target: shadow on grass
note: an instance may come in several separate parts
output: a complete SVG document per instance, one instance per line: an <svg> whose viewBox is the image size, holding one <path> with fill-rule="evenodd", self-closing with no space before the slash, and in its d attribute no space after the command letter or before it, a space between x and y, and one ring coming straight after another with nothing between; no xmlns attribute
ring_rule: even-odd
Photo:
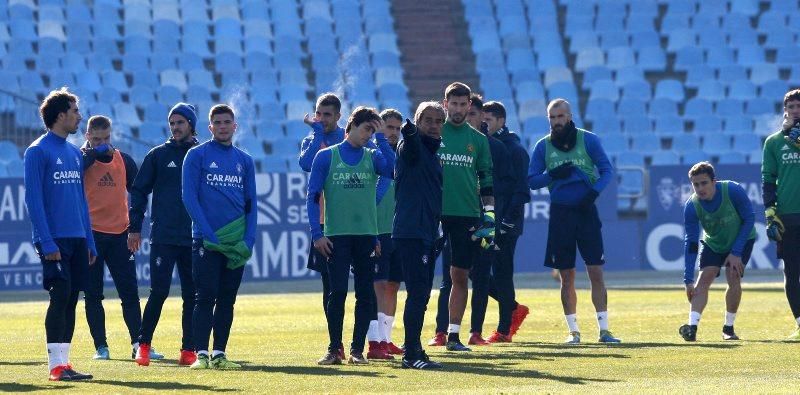
<svg viewBox="0 0 800 395"><path fill-rule="evenodd" d="M26 361L0 361L0 366L31 366L42 365L46 364L44 362Z"/></svg>
<svg viewBox="0 0 800 395"><path fill-rule="evenodd" d="M85 383L117 386L137 389L160 390L195 390L206 391L229 392L237 391L236 389L220 388L212 386L199 384L193 384L173 382L160 382L138 381L125 381L103 380L92 380Z"/></svg>
<svg viewBox="0 0 800 395"><path fill-rule="evenodd" d="M622 381L621 380L590 378L571 376L560 376L541 371L509 368L495 363L454 362L453 362L443 362L445 371L471 374L489 376L524 378L558 381L566 384L583 385L592 382L601 382L605 383Z"/></svg>
<svg viewBox="0 0 800 395"><path fill-rule="evenodd" d="M626 349L657 348L679 347L700 348L731 349L740 347L740 343L703 343L693 342L671 343L639 342L633 342L614 344L574 344L576 345L533 342L516 342L512 344L523 347L533 347L549 349L560 349L564 350L573 349ZM578 354L574 356L585 357L589 357L589 355L582 354Z"/></svg>
<svg viewBox="0 0 800 395"><path fill-rule="evenodd" d="M56 390L69 389L74 387L71 385L38 385L32 384L10 383L0 383L0 392L29 392L51 390Z"/></svg>
<svg viewBox="0 0 800 395"><path fill-rule="evenodd" d="M505 359L520 360L542 360L551 361L557 358L569 357L586 358L599 358L626 359L631 357L623 354L586 354L571 352L559 352L555 351L549 352L525 351L508 350L510 351L486 352L465 353L455 354L439 354L437 357L458 359L463 360L501 360Z"/></svg>
<svg viewBox="0 0 800 395"><path fill-rule="evenodd" d="M330 376L350 376L373 377L388 377L377 372L368 370L344 370L340 368L349 365L333 366L325 366L327 367L313 365L303 366L273 366L250 364L244 361L240 370L245 371L249 371L271 373L281 373L293 375L307 375ZM356 367L359 368L370 369L369 365Z"/></svg>

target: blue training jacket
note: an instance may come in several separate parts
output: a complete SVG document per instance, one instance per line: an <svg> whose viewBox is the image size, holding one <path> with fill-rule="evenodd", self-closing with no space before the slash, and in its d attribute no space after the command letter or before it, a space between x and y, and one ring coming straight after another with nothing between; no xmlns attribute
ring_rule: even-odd
<svg viewBox="0 0 800 395"><path fill-rule="evenodd" d="M227 146L211 140L189 150L183 163L182 184L182 200L192 220L192 238L201 238L213 243L219 243L214 232L241 216L246 216L246 228L243 240L251 250L255 242L257 215L257 199L254 164L251 156L234 146Z"/></svg>
<svg viewBox="0 0 800 395"><path fill-rule="evenodd" d="M26 190L25 199L33 230L33 242L40 243L42 251L45 255L59 251L54 239L60 238L86 238L87 244L93 255L97 255L92 233L83 184L82 154L78 148L50 131L35 140L24 152L24 182Z"/></svg>

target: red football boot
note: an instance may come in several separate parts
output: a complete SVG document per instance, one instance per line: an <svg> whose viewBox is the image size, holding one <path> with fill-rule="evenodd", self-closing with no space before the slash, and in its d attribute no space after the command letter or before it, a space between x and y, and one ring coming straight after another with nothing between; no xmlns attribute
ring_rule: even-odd
<svg viewBox="0 0 800 395"><path fill-rule="evenodd" d="M526 305L518 304L514 311L512 313L512 320L509 333L511 336L515 335L521 326L526 317L529 313L529 309Z"/></svg>
<svg viewBox="0 0 800 395"><path fill-rule="evenodd" d="M437 332L434 337L430 340L429 341L427 345L430 346L445 346L447 341L447 334L444 332Z"/></svg>
<svg viewBox="0 0 800 395"><path fill-rule="evenodd" d="M136 351L135 361L138 365L143 366L149 366L150 362L150 348L151 348L150 344L145 343L141 343L138 348L137 353Z"/></svg>
<svg viewBox="0 0 800 395"><path fill-rule="evenodd" d="M495 331L486 339L487 342L492 343L511 343L513 338L509 335L505 335L499 332Z"/></svg>
<svg viewBox="0 0 800 395"><path fill-rule="evenodd" d="M398 355L402 355L404 354L404 350L398 347L392 342L381 342L382 345L386 348L388 353L391 354Z"/></svg>
<svg viewBox="0 0 800 395"><path fill-rule="evenodd" d="M196 360L197 359L197 355L194 351L190 350L181 350L180 353L179 365L189 366L193 364Z"/></svg>
<svg viewBox="0 0 800 395"><path fill-rule="evenodd" d="M373 341L369 341L369 349L367 355L367 359L374 360L391 360L395 358L388 353L384 347L382 347L382 342Z"/></svg>
<svg viewBox="0 0 800 395"><path fill-rule="evenodd" d="M482 338L481 333L477 332L473 332L470 337L468 341L469 346L470 345L477 345L479 346L491 344L489 342Z"/></svg>

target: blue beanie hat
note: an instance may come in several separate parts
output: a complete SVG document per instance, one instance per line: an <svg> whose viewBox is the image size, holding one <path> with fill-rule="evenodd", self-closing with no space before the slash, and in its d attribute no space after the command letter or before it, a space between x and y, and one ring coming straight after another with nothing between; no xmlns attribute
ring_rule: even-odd
<svg viewBox="0 0 800 395"><path fill-rule="evenodd" d="M168 118L175 114L183 116L188 122L193 130L196 130L196 125L197 119L196 110L194 106L187 103L179 102L173 106L169 113Z"/></svg>

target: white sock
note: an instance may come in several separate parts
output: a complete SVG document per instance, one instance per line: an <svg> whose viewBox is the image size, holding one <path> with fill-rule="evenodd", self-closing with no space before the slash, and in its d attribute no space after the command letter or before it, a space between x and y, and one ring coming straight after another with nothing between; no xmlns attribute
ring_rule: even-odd
<svg viewBox="0 0 800 395"><path fill-rule="evenodd" d="M379 321L377 320L371 320L369 324L369 326L367 336L367 340L370 342L376 341L380 341L381 340L378 332L379 328Z"/></svg>
<svg viewBox="0 0 800 395"><path fill-rule="evenodd" d="M600 330L608 330L609 326L608 321L608 314L607 310L602 312L597 312L597 317L598 325Z"/></svg>
<svg viewBox="0 0 800 395"><path fill-rule="evenodd" d="M726 312L725 319L725 326L733 326L736 317L736 313Z"/></svg>
<svg viewBox="0 0 800 395"><path fill-rule="evenodd" d="M569 315L565 315L565 318L570 332L579 332L579 327L578 327L576 314L567 314Z"/></svg>
<svg viewBox="0 0 800 395"><path fill-rule="evenodd" d="M384 313L379 312L378 315L378 321L377 319L378 327L378 331L379 341L387 341L386 338L386 328L385 324L386 316Z"/></svg>
<svg viewBox="0 0 800 395"><path fill-rule="evenodd" d="M800 317L797 317L796 320L797 323L800 327Z"/></svg>
<svg viewBox="0 0 800 395"><path fill-rule="evenodd" d="M454 324L449 324L448 331L448 333L459 333L460 329L460 325Z"/></svg>
<svg viewBox="0 0 800 395"><path fill-rule="evenodd" d="M698 325L701 318L702 313L693 311L690 311L689 320L689 325Z"/></svg>
<svg viewBox="0 0 800 395"><path fill-rule="evenodd" d="M61 354L60 343L47 343L46 348L48 356L48 364L49 370L53 369L57 366L62 364L61 359Z"/></svg>
<svg viewBox="0 0 800 395"><path fill-rule="evenodd" d="M60 343L60 352L61 364L68 364L69 362L70 347L71 343Z"/></svg>
<svg viewBox="0 0 800 395"><path fill-rule="evenodd" d="M205 355L207 358L209 353L208 350L198 350L197 352L198 356L201 355Z"/></svg>
<svg viewBox="0 0 800 395"><path fill-rule="evenodd" d="M136 342L132 344L132 346L134 350L138 350L139 346L139 342Z"/></svg>
<svg viewBox="0 0 800 395"><path fill-rule="evenodd" d="M224 351L214 350L212 352L212 358L217 356L220 355L224 355L225 353Z"/></svg>
<svg viewBox="0 0 800 395"><path fill-rule="evenodd" d="M392 335L391 337L395 317L386 315L385 318L384 325L385 323L384 330L384 338L386 342L391 343L392 341Z"/></svg>

